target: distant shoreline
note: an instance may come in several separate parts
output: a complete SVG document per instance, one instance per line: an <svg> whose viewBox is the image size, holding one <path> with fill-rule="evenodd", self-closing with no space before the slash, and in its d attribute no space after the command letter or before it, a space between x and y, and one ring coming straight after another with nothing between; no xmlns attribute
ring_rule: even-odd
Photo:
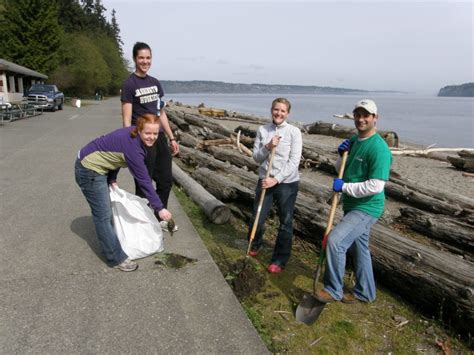
<svg viewBox="0 0 474 355"><path fill-rule="evenodd" d="M251 84L235 83L229 83L217 81L203 81L199 80L187 81L160 80L167 93L176 94L253 94L309 94L316 95L337 94L341 95L354 94L388 93L409 94L409 92L390 90L380 90L372 91L360 89L320 86L291 85L281 84L261 84L255 83Z"/></svg>

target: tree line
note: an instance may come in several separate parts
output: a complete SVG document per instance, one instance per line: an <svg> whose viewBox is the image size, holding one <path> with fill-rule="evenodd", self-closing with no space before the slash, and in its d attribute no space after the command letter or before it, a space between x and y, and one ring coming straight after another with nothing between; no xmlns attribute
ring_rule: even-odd
<svg viewBox="0 0 474 355"><path fill-rule="evenodd" d="M129 63L124 58L119 26L116 19L116 12L112 9L110 22L106 17L106 9L100 0L0 0L0 31L2 39L0 43L0 57L49 76L48 82L54 83L68 95L75 96L92 95L98 91L105 95L113 95L118 93L123 82L127 76Z"/></svg>

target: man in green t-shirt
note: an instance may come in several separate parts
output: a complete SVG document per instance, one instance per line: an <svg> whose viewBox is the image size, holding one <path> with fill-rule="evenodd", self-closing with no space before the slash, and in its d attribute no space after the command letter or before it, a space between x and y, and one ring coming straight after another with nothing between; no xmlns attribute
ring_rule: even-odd
<svg viewBox="0 0 474 355"><path fill-rule="evenodd" d="M326 269L324 277L324 288L315 295L318 300L325 303L340 301L347 303L352 303L356 301L371 302L375 300L376 291L369 245L370 230L383 213L385 196L384 191L385 182L388 181L392 157L390 150L383 139L376 131L376 124L378 117L376 104L371 100L365 99L356 103L353 113L355 126L358 133L349 140L345 140L338 148L340 156L345 151L349 151L343 179L335 179L333 185L333 191L343 193L343 206L344 216L338 225L333 229L328 238L326 249ZM343 277L345 272L346 256L347 251L353 256L356 284L351 293L343 293ZM335 166L340 166L340 158Z"/></svg>

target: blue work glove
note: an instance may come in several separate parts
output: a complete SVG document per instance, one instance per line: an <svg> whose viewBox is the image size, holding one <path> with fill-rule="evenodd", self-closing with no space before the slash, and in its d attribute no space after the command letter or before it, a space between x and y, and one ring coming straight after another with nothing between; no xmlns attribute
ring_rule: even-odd
<svg viewBox="0 0 474 355"><path fill-rule="evenodd" d="M338 152L341 157L345 151L349 151L351 143L349 139L345 139L338 147Z"/></svg>
<svg viewBox="0 0 474 355"><path fill-rule="evenodd" d="M337 178L333 180L333 191L336 192L342 192L342 188L345 182L341 179Z"/></svg>

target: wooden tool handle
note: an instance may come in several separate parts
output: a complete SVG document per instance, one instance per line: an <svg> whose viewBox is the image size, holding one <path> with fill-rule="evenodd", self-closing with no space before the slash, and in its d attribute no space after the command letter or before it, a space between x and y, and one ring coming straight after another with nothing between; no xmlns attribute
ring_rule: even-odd
<svg viewBox="0 0 474 355"><path fill-rule="evenodd" d="M334 193L332 198L332 202L328 220L327 225L324 236L323 242L323 246L325 247L327 238L332 228L334 221L334 219L338 202L339 193L335 192ZM338 177L340 180L343 176L348 155L348 151L345 151L342 156L341 164L338 175Z"/></svg>
<svg viewBox="0 0 474 355"><path fill-rule="evenodd" d="M265 195L266 189L262 189L260 196L259 202L257 208L256 214L252 228L249 240L247 252L247 256L249 254L253 240L255 236L256 231L258 224L258 222L264 199ZM270 176L270 172L272 168L273 161L275 153L276 147L273 147L271 152L269 161L265 178L267 178Z"/></svg>

